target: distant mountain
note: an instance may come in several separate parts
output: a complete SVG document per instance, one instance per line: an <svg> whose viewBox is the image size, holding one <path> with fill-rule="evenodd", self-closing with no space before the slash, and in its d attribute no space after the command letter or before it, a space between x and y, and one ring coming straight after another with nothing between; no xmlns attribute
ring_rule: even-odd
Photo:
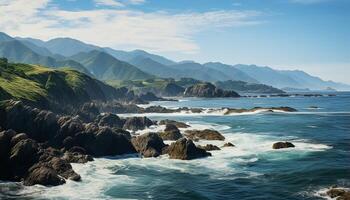
<svg viewBox="0 0 350 200"><path fill-rule="evenodd" d="M176 78L176 79L183 78L192 78L197 79L203 81L211 81L209 82L223 80L221 81L229 80L232 78L228 75L220 71L207 67L204 66L198 63L192 62L184 62L177 64L167 66L178 71L176 74L169 74L169 77Z"/></svg>
<svg viewBox="0 0 350 200"><path fill-rule="evenodd" d="M147 73L155 75L160 77L167 78L177 76L178 72L177 70L157 62L150 58L148 58L141 56L137 56L127 62L135 66L141 70Z"/></svg>
<svg viewBox="0 0 350 200"><path fill-rule="evenodd" d="M0 33L0 42L3 42L13 40L13 38L5 33L1 32Z"/></svg>
<svg viewBox="0 0 350 200"><path fill-rule="evenodd" d="M242 71L246 74L260 82L260 83L273 86L279 88L288 87L292 86L298 88L303 87L301 83L290 77L286 74L284 74L279 71L273 69L269 67L261 67L254 65L243 65L239 64L241 65L234 65L234 67Z"/></svg>
<svg viewBox="0 0 350 200"><path fill-rule="evenodd" d="M96 77L101 80L131 80L144 79L153 78L153 76L142 71L136 67L128 63L119 60L110 55L105 52L101 51L94 50L92 51L79 53L69 58L82 64Z"/></svg>
<svg viewBox="0 0 350 200"><path fill-rule="evenodd" d="M175 64L177 63L173 61L164 57L157 55L148 53L148 52L142 50L138 50L130 51L129 52L125 51L116 50L109 48L104 48L104 52L105 50L106 52L120 60L127 62L129 62L137 58L141 58L140 57L152 59L154 61L163 65L170 65Z"/></svg>
<svg viewBox="0 0 350 200"><path fill-rule="evenodd" d="M312 90L323 90L330 87L341 90L350 90L350 85L335 82L331 81L324 81L318 77L312 76L302 71L298 70L275 70L269 67L261 67L254 65L236 65L233 67L237 68L257 80L261 83L279 88L290 88L301 89L308 88Z"/></svg>
<svg viewBox="0 0 350 200"><path fill-rule="evenodd" d="M72 60L56 60L55 58L48 56L44 56L37 53L21 42L17 40L10 40L6 42L0 42L0 57L5 57L11 62L18 62L30 64L36 64L48 66L55 68L64 67L70 67L79 71L83 72L87 74L90 74L81 64L76 62Z"/></svg>
<svg viewBox="0 0 350 200"><path fill-rule="evenodd" d="M211 62L203 64L206 67L214 69L220 71L230 77L231 80L248 82L251 83L258 83L258 81L240 70L232 66L220 63L221 62Z"/></svg>

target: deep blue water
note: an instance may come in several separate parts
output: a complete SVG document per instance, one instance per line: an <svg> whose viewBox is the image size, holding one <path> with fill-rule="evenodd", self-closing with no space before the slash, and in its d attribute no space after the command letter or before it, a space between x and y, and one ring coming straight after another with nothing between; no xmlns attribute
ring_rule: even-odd
<svg viewBox="0 0 350 200"><path fill-rule="evenodd" d="M84 165L75 164L74 169L83 176L82 183L69 182L65 185L53 188L48 188L36 186L23 188L15 184L4 183L0 185L2 193L16 194L22 197L34 198L81 199L226 199L322 199L321 194L324 189L335 184L344 187L350 187L350 93L339 93L334 97L246 98L234 99L188 99L178 102L160 102L156 104L171 107L207 107L215 108L224 107L243 108L281 106L289 106L299 110L295 113L264 113L228 116L219 115L215 116L207 115L147 115L154 120L168 118L187 122L195 128L215 128L225 135L226 140L237 146L233 148L224 148L220 151L212 152L213 156L208 158L189 161L170 160L165 156L158 158L141 159L136 157L102 158ZM277 141L290 141L295 144L296 148L280 150L272 150L271 145ZM206 142L220 146L221 142ZM319 109L310 109L310 106L317 106Z"/></svg>

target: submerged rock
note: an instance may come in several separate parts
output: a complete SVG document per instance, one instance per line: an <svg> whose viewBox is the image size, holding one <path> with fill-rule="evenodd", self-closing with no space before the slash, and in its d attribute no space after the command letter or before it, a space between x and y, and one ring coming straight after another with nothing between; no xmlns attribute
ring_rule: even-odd
<svg viewBox="0 0 350 200"><path fill-rule="evenodd" d="M336 200L350 200L350 191L344 189L336 188L333 188L329 189L326 193L329 197L334 198L336 198Z"/></svg>
<svg viewBox="0 0 350 200"><path fill-rule="evenodd" d="M278 143L274 143L272 147L274 149L288 148L292 148L296 146L295 145L289 142L276 142Z"/></svg>
<svg viewBox="0 0 350 200"><path fill-rule="evenodd" d="M137 152L139 152L142 156L147 157L156 157L162 154L162 151L165 146L166 146L163 141L161 137L156 133L147 133L134 138L132 138L132 143L134 146Z"/></svg>
<svg viewBox="0 0 350 200"><path fill-rule="evenodd" d="M176 140L182 138L182 135L179 130L175 125L171 124L167 124L165 129L164 132L159 133L160 137L164 140Z"/></svg>
<svg viewBox="0 0 350 200"><path fill-rule="evenodd" d="M172 124L176 126L178 128L186 128L190 127L190 126L183 122L179 122L174 120L165 119L167 120L162 120L158 122L159 125L163 125Z"/></svg>
<svg viewBox="0 0 350 200"><path fill-rule="evenodd" d="M211 154L205 150L200 148L196 147L192 140L188 140L185 138L181 138L183 139L180 139L170 145L167 151L170 159L175 159L188 160L205 157L210 156L211 156Z"/></svg>
<svg viewBox="0 0 350 200"><path fill-rule="evenodd" d="M195 140L201 140L199 139L208 140L225 140L225 137L217 131L208 129L203 129L205 130L189 130L185 131L185 135L190 139Z"/></svg>
<svg viewBox="0 0 350 200"><path fill-rule="evenodd" d="M226 143L222 146L225 147L235 147L235 145L229 142L227 143Z"/></svg>

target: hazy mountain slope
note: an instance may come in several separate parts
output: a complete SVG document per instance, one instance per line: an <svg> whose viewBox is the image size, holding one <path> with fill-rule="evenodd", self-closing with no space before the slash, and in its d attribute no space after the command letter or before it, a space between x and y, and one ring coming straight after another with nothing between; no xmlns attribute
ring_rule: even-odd
<svg viewBox="0 0 350 200"><path fill-rule="evenodd" d="M93 74L99 79L104 80L129 80L146 79L154 77L142 71L136 67L128 63L118 60L112 56L106 53L101 51L94 50L87 53L80 53L75 55L70 58L82 64Z"/></svg>
<svg viewBox="0 0 350 200"><path fill-rule="evenodd" d="M170 65L175 64L177 63L173 61L162 56L157 55L148 53L148 52L142 50L126 51L115 50L111 48L104 48L104 52L105 51L116 58L123 61L128 62L133 60L138 57L142 57L151 59L156 62L165 65Z"/></svg>
<svg viewBox="0 0 350 200"><path fill-rule="evenodd" d="M167 66L157 62L149 58L146 58L142 56L138 56L127 62L135 66L141 70L147 73L152 74L157 76L166 78L173 77L178 77L178 75L176 74L180 73L176 70Z"/></svg>
<svg viewBox="0 0 350 200"><path fill-rule="evenodd" d="M234 65L234 67L242 71L258 81L263 84L270 85L278 88L289 87L291 86L300 88L304 86L303 85L287 75L268 67L259 67L255 65Z"/></svg>
<svg viewBox="0 0 350 200"><path fill-rule="evenodd" d="M206 67L214 69L220 71L224 73L232 79L232 80L241 81L252 83L258 83L258 81L236 68L235 68L232 66L220 63L221 62L211 62L203 64Z"/></svg>
<svg viewBox="0 0 350 200"><path fill-rule="evenodd" d="M72 60L67 60L57 61L55 58L47 56L43 56L38 54L21 42L17 40L9 40L11 41L4 42L0 42L0 57L5 57L11 62L18 62L30 64L38 64L47 66L55 68L62 67L70 67L77 70L85 73L90 74L82 65Z"/></svg>
<svg viewBox="0 0 350 200"><path fill-rule="evenodd" d="M1 32L0 33L0 42L3 42L13 40L13 38L5 33Z"/></svg>
<svg viewBox="0 0 350 200"><path fill-rule="evenodd" d="M70 38L56 38L45 42L45 47L51 51L51 52L59 54L68 57L76 54L82 52L88 52L100 48L94 45L87 44L78 40Z"/></svg>
<svg viewBox="0 0 350 200"><path fill-rule="evenodd" d="M183 63L167 66L173 69L177 70L177 74L170 74L169 73L170 77L175 76L174 78L178 78L177 79L185 77L186 78L192 78L205 81L217 81L222 80L220 81L230 80L231 78L227 75L217 70L206 67L198 63L192 62L187 62Z"/></svg>

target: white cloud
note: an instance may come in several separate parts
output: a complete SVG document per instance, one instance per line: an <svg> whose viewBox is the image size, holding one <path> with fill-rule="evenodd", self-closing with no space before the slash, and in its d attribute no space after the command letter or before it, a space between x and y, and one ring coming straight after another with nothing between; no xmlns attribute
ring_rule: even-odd
<svg viewBox="0 0 350 200"><path fill-rule="evenodd" d="M94 0L97 6L107 6L120 7L125 5L120 2L116 0Z"/></svg>
<svg viewBox="0 0 350 200"><path fill-rule="evenodd" d="M27 0L8 0L6 4L0 4L0 30L16 36L41 38L45 40L57 37L70 37L75 38L98 45L127 49L139 48L156 52L170 52L193 53L199 51L199 47L193 38L196 33L204 31L211 31L229 27L255 25L263 22L255 19L263 14L255 11L237 11L233 10L225 11L193 12L178 13L158 12L147 12L124 9L115 9L111 8L74 11L63 10L49 5L49 0L38 0L34 2ZM133 0L140 2L140 0Z"/></svg>

